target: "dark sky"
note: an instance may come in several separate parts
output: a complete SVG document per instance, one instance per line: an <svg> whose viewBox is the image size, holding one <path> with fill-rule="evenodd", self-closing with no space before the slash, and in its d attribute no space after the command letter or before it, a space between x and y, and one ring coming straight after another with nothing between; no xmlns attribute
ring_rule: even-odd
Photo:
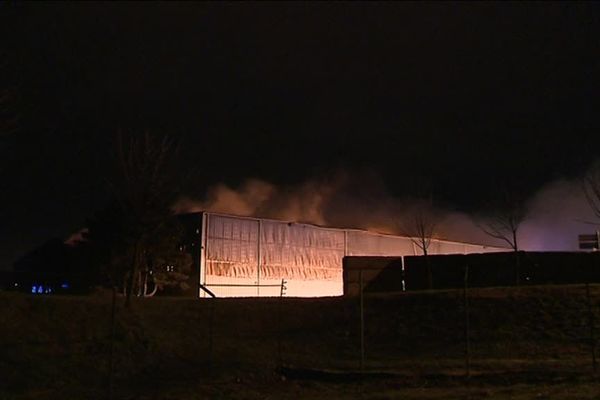
<svg viewBox="0 0 600 400"><path fill-rule="evenodd" d="M3 202L0 231L0 269L14 257L53 236L63 237L82 226L87 216L107 202L113 142L117 130L167 132L182 140L181 172L193 171L193 184L187 189L190 195L201 196L211 183L224 182L234 185L251 176L281 184L292 184L339 169L376 171L392 194L402 196L426 181L440 200L463 210L476 210L507 184L529 194L555 178L578 176L599 153L599 94L600 16L598 3L224 3L75 3L2 3L2 85L14 94L10 105L19 115L19 131L0 138L0 173Z"/></svg>

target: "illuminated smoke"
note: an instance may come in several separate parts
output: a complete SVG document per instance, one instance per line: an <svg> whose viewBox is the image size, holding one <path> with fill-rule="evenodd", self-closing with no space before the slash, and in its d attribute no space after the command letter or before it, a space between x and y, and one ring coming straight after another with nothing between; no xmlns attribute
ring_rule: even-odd
<svg viewBox="0 0 600 400"><path fill-rule="evenodd" d="M258 209L273 196L276 191L275 186L266 182L255 179L250 179L244 183L241 187L235 190L224 184L217 184L209 189L205 201L198 201L187 198L182 198L173 206L176 213L207 211L240 215L245 216L251 216L255 215Z"/></svg>
<svg viewBox="0 0 600 400"><path fill-rule="evenodd" d="M388 194L382 181L375 173L352 174L345 172L339 172L325 178L310 180L298 185L279 186L257 179L249 179L235 189L221 183L210 188L204 200L181 198L173 208L178 213L201 211L208 211L247 216L252 216L336 227L356 228L388 233L405 234L399 228L399 222L403 220L415 202L409 198L398 199ZM564 179L553 182L543 187L527 201L528 214L519 231L519 247L524 250L539 251L573 251L578 249L577 235L581 233L593 233L599 227L588 222L597 221L585 198L578 179L568 180ZM504 242L491 238L479 228L475 219L467 214L450 210L436 210L438 220L435 237L445 239L475 243L506 246Z"/></svg>
<svg viewBox="0 0 600 400"><path fill-rule="evenodd" d="M376 174L339 172L325 178L310 180L298 185L279 186L257 179L249 179L235 189L221 183L210 187L204 200L195 200L188 198L182 198L173 206L176 213L207 211L246 216L251 216L309 223L326 226L365 229L385 233L406 234L399 229L400 222L416 203L414 199L398 199L388 194L382 181ZM481 232L469 216L465 214L439 211L435 214L441 217L436 229L437 237L455 240L489 244L499 244Z"/></svg>
<svg viewBox="0 0 600 400"><path fill-rule="evenodd" d="M217 184L209 189L205 201L197 201L187 198L180 199L173 207L176 213L207 211L247 216L253 216L325 225L327 222L322 213L323 203L328 199L333 188L327 184L314 181L310 181L297 186L279 187L264 181L256 179L249 179L238 188L234 189L224 184Z"/></svg>
<svg viewBox="0 0 600 400"><path fill-rule="evenodd" d="M474 218L465 213L454 211L447 211L442 213L442 217L437 228L437 235L443 238L472 243L491 245L495 245L505 247L506 243L500 241L490 237L481 230Z"/></svg>
<svg viewBox="0 0 600 400"><path fill-rule="evenodd" d="M583 192L580 180L559 180L546 185L529 200L529 212L528 217L521 227L522 247L527 250L578 250L577 235L584 233L594 233L598 228L597 219L591 209Z"/></svg>

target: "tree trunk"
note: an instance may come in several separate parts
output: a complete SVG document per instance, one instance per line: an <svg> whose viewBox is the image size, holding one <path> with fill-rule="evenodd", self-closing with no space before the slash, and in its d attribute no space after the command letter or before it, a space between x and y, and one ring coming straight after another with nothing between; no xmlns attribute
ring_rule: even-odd
<svg viewBox="0 0 600 400"><path fill-rule="evenodd" d="M134 283L135 283L138 272L139 247L141 239L137 239L134 246L133 251L130 268L129 267L129 272L128 281L126 286L125 297L125 307L129 309L131 302L131 296L133 292L134 288Z"/></svg>
<svg viewBox="0 0 600 400"><path fill-rule="evenodd" d="M430 260L428 254L427 248L424 243L423 252L423 253L425 260L427 276L427 286L429 290L433 290L433 279L431 265Z"/></svg>
<svg viewBox="0 0 600 400"><path fill-rule="evenodd" d="M518 250L516 250L514 251L515 263L515 280L516 286L520 286L520 255Z"/></svg>
<svg viewBox="0 0 600 400"><path fill-rule="evenodd" d="M516 230L513 230L512 234L513 238L513 244L515 263L515 283L517 287L520 286L520 258L518 245L517 238L517 234Z"/></svg>

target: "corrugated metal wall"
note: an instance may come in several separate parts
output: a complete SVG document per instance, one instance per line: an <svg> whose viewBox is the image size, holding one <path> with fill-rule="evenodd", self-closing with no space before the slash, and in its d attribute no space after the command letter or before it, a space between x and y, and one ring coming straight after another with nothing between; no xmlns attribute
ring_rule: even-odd
<svg viewBox="0 0 600 400"><path fill-rule="evenodd" d="M280 291L279 285L284 278L287 282L286 296L314 297L343 295L342 263L344 255L361 256L400 256L421 254L421 250L407 237L379 234L360 230L325 228L312 225L209 213L205 213L205 258L202 263L204 270L201 278L204 284L219 297L238 296L278 296ZM505 250L497 248L445 241L432 240L430 254L476 253ZM273 285L271 288L251 285Z"/></svg>

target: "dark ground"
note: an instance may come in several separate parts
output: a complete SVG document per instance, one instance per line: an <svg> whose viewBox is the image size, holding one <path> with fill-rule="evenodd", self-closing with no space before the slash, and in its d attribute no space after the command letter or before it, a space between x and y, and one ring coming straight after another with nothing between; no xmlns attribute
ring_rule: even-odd
<svg viewBox="0 0 600 400"><path fill-rule="evenodd" d="M592 370L589 317L583 285L516 289L499 288L470 290L470 381L465 380L466 366L463 292L458 291L372 296L365 299L365 374L361 380L359 373L359 327L358 300L337 298L309 299L237 299L198 300L169 298L155 298L136 301L131 310L124 309L120 297L115 326L113 399L321 399L342 398L387 399L507 398L514 399L591 399L600 397L600 389ZM44 297L0 292L0 303L4 311L0 316L0 399L108 399L108 368L110 356L110 295L100 292L88 297ZM593 286L592 297L595 321L600 321L600 287Z"/></svg>

